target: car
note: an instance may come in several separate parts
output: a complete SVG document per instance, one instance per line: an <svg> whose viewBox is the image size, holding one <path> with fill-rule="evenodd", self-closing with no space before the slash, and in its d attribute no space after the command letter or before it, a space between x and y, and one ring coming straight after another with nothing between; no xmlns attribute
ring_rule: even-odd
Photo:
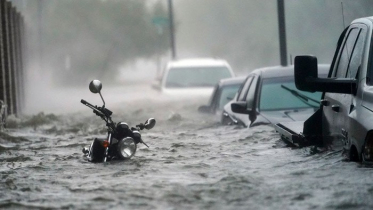
<svg viewBox="0 0 373 210"><path fill-rule="evenodd" d="M322 146L326 149L331 148L337 150L341 149L346 157L351 161L363 162L367 164L373 164L373 79L373 72L372 68L373 60L373 47L372 43L373 37L373 16L369 17L365 17L354 20L339 36L337 47L331 65L330 72L328 78L317 78L317 58L314 56L295 56L295 78L296 86L299 90L308 91L318 91L323 92L322 102L317 112L305 121L302 125L300 132L294 131L293 127L282 124L284 129L282 134L288 141L306 143L313 145Z"/></svg>
<svg viewBox="0 0 373 210"><path fill-rule="evenodd" d="M294 66L281 66L267 67L254 70L249 74L232 101L226 104L222 113L221 120L221 124L233 124L242 125L245 127L250 127L263 124L273 124L278 122L302 120L306 119L313 114L319 106L321 97L321 93L314 93L299 91L295 88L294 79ZM319 68L321 75L325 77L329 69L329 65L321 64Z"/></svg>
<svg viewBox="0 0 373 210"><path fill-rule="evenodd" d="M215 86L212 94L209 101L208 105L203 105L198 108L198 112L204 113L221 114L222 111L225 104L226 104L231 100L233 99L236 93L241 85L244 81L246 77L232 77L234 78L223 79L218 82Z"/></svg>
<svg viewBox="0 0 373 210"><path fill-rule="evenodd" d="M159 90L165 95L178 97L197 96L205 97L207 102L208 98L212 93L215 84L222 79L234 77L234 73L228 62L222 59L206 58L198 58L194 59L182 59L168 62L159 83L152 86Z"/></svg>

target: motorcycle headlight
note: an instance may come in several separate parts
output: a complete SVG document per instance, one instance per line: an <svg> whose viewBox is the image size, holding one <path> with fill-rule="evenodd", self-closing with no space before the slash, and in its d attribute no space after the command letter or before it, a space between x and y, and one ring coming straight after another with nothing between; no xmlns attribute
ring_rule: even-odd
<svg viewBox="0 0 373 210"><path fill-rule="evenodd" d="M135 154L137 147L137 146L133 138L129 137L127 137L122 139L121 139L118 144L118 154L120 159L129 159Z"/></svg>

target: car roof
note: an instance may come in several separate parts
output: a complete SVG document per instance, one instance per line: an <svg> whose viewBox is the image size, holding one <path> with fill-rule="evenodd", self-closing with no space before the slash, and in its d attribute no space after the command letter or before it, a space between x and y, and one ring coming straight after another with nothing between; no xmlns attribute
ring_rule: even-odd
<svg viewBox="0 0 373 210"><path fill-rule="evenodd" d="M243 83L246 77L247 76L242 76L238 77L235 77L231 78L221 79L219 82L219 86L224 86L228 85L241 84Z"/></svg>
<svg viewBox="0 0 373 210"><path fill-rule="evenodd" d="M168 67L184 67L203 66L229 66L229 65L226 60L221 59L209 58L196 58L192 59L184 59L172 61L168 62Z"/></svg>
<svg viewBox="0 0 373 210"><path fill-rule="evenodd" d="M366 20L368 20L373 23L373 16L368 16L370 17L363 17L353 20L352 23L353 25L353 23L366 22Z"/></svg>
<svg viewBox="0 0 373 210"><path fill-rule="evenodd" d="M251 72L251 74L255 74L259 75L263 78L285 77L290 76L294 76L294 65L290 65L288 66L277 66L267 67L256 69ZM318 74L321 75L327 75L329 71L330 65L326 64L319 64L318 67Z"/></svg>

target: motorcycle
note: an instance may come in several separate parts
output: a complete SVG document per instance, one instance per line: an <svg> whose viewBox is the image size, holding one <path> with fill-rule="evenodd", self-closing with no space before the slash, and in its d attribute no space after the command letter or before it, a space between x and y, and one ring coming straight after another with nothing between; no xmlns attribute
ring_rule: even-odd
<svg viewBox="0 0 373 210"><path fill-rule="evenodd" d="M145 123L141 123L132 128L131 129L127 123L123 122L116 123L112 121L111 116L114 113L105 107L105 102L101 94L102 84L99 80L92 80L89 85L90 91L95 94L99 93L100 96L104 104L100 107L96 105L95 106L82 99L81 103L92 109L94 113L106 122L107 130L107 138L95 138L89 147L90 148L83 148L82 153L87 157L90 162L105 162L116 159L123 160L129 159L135 155L137 148L137 144L141 143L148 147L150 147L142 140L141 136L140 131L144 129L150 130L154 127L156 122L154 118L149 118Z"/></svg>

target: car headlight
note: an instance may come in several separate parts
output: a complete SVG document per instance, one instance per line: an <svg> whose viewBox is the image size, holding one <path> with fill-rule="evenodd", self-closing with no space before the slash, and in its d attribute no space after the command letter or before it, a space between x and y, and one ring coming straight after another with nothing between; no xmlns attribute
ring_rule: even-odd
<svg viewBox="0 0 373 210"><path fill-rule="evenodd" d="M135 154L137 147L137 146L133 138L129 137L127 137L120 140L117 147L118 151L118 155L120 159L129 159Z"/></svg>

